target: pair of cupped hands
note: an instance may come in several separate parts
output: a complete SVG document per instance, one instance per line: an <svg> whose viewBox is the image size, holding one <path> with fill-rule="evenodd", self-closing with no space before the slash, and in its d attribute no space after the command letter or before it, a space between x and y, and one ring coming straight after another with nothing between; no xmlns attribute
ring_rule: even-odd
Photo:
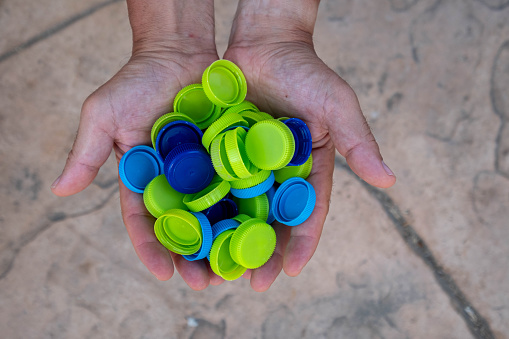
<svg viewBox="0 0 509 339"><path fill-rule="evenodd" d="M277 235L277 244L274 254L264 266L247 272L244 277L250 279L253 290L264 291L270 287L282 270L289 276L297 276L311 258L317 247L329 208L336 148L346 160L351 169L369 184L383 188L392 186L396 180L394 175L382 160L379 148L361 111L356 95L346 82L322 62L315 52L312 40L313 27L275 27L266 16L263 20L252 15L244 20L238 13L233 25L229 45L223 57L239 65L247 80L248 88L247 98L261 110L276 116L296 117L306 122L313 137L313 168L307 180L314 186L317 197L315 208L310 218L299 226L291 227L275 223L274 228ZM176 34L170 39L138 39L133 27L134 42L132 56L116 75L89 96L83 104L78 133L62 174L52 186L53 193L62 197L80 192L91 183L113 149L118 162L123 154L136 145L150 145L150 130L156 119L171 110L173 99L178 91L189 84L201 82L201 76L206 67L218 58L214 40L214 29L209 30L210 36L195 37L192 33ZM154 219L144 206L142 195L130 191L119 180L121 209L124 223L138 257L151 273L161 280L170 279L176 269L191 288L197 290L222 283L223 279L213 273L206 260L191 262L169 251L159 243L154 233Z"/></svg>

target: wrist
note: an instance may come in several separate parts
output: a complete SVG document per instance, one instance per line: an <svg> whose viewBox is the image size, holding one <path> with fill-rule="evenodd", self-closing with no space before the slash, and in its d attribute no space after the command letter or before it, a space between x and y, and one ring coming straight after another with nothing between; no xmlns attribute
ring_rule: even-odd
<svg viewBox="0 0 509 339"><path fill-rule="evenodd" d="M264 43L277 42L293 42L298 41L307 43L312 45L312 38L318 10L319 0L240 0L238 6L236 15L233 23L230 41L230 45L234 44L251 43L258 41L263 41Z"/></svg>
<svg viewBox="0 0 509 339"><path fill-rule="evenodd" d="M205 53L216 53L214 31L214 13L213 0L127 0L130 24L132 29L133 45L133 55L145 51L161 51L174 50L184 54Z"/></svg>

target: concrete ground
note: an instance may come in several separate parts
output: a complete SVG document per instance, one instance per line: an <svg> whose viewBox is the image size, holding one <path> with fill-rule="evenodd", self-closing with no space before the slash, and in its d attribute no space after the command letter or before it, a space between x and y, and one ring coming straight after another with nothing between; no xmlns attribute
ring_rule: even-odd
<svg viewBox="0 0 509 339"><path fill-rule="evenodd" d="M110 158L91 187L70 198L56 198L48 188L60 172L75 135L82 102L92 91L112 76L130 56L130 34L125 2L110 0L0 0L0 200L0 332L2 338L493 338L509 338L509 0L322 0L315 35L317 53L354 88L389 166L399 176L395 187L382 191L364 185L337 156L331 209L317 253L298 278L281 276L267 293L254 293L244 279L198 292L191 291L178 275L167 282L158 282L139 262L124 229L120 214L115 162ZM217 41L219 50L224 52L236 0L216 0Z"/></svg>

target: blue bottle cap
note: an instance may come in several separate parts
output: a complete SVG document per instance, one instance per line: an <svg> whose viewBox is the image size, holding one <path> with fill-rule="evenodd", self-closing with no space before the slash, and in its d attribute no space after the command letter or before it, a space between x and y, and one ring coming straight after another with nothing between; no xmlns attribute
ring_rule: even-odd
<svg viewBox="0 0 509 339"><path fill-rule="evenodd" d="M182 144L174 148L167 156L164 163L164 173L169 183L176 191L187 194L196 193L204 189L209 185L213 178L215 173L210 157L201 144L189 143Z"/></svg>
<svg viewBox="0 0 509 339"><path fill-rule="evenodd" d="M266 180L259 184L255 186L249 188L243 189L237 189L231 188L231 194L238 198L245 199L253 198L262 194L268 191L273 185L275 181L275 177L272 171Z"/></svg>
<svg viewBox="0 0 509 339"><path fill-rule="evenodd" d="M202 212L208 219L212 225L220 221L225 219L229 219L235 217L238 213L238 208L235 202L228 198L224 198L212 206Z"/></svg>
<svg viewBox="0 0 509 339"><path fill-rule="evenodd" d="M209 221L206 216L199 212L191 212L198 220L200 224L202 232L202 244L198 252L191 255L185 255L183 256L186 260L191 261L199 260L203 259L208 256L212 245L213 240L212 229Z"/></svg>
<svg viewBox="0 0 509 339"><path fill-rule="evenodd" d="M294 177L287 180L277 189L272 202L272 210L277 221L289 226L295 226L300 224L307 220L313 211L316 201L316 195L313 186L303 179L298 177Z"/></svg>
<svg viewBox="0 0 509 339"><path fill-rule="evenodd" d="M171 151L173 149L180 144L191 143L201 144L201 139L203 135L202 131L194 124L190 122L181 120L171 122L163 127L159 132L156 139L155 148L160 157L164 160Z"/></svg>
<svg viewBox="0 0 509 339"><path fill-rule="evenodd" d="M266 192L265 193L268 199L269 205L269 212L267 220L268 225L269 224L271 224L276 220L273 212L272 203L276 190L276 188L274 184L270 189Z"/></svg>
<svg viewBox="0 0 509 339"><path fill-rule="evenodd" d="M234 229L238 227L241 223L233 219L225 219L215 223L212 227L212 234L214 239L220 234L225 231L230 229Z"/></svg>
<svg viewBox="0 0 509 339"><path fill-rule="evenodd" d="M131 149L122 156L119 165L119 175L124 185L132 191L138 193L142 193L150 181L162 173L163 169L163 163L153 148L146 146L136 146Z"/></svg>
<svg viewBox="0 0 509 339"><path fill-rule="evenodd" d="M232 219L224 219L212 225L212 236L214 241L222 232L223 232L230 229L236 229L240 224L241 223L237 221ZM210 252L207 256L207 257L210 262Z"/></svg>
<svg viewBox="0 0 509 339"><path fill-rule="evenodd" d="M298 166L304 164L308 159L311 153L312 147L312 139L310 131L305 122L297 118L292 118L281 121L291 130L295 140L295 152L288 166Z"/></svg>

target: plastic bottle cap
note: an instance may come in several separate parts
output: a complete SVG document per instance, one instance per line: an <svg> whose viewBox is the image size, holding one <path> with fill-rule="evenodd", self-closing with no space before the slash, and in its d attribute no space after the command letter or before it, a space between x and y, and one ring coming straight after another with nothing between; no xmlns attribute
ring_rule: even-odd
<svg viewBox="0 0 509 339"><path fill-rule="evenodd" d="M230 127L235 126L243 126L248 127L248 123L240 115L232 113L233 114L224 115L220 117L220 118L210 125L203 135L202 142L203 146L208 150L210 149L210 145L213 140L222 132Z"/></svg>
<svg viewBox="0 0 509 339"><path fill-rule="evenodd" d="M229 182L224 180L220 182L215 182L211 184L204 189L197 193L193 194L186 194L183 200L184 204L193 212L199 212L204 210L212 206L218 202L222 199L228 194L230 190L230 186Z"/></svg>
<svg viewBox="0 0 509 339"><path fill-rule="evenodd" d="M174 100L173 105L174 111L185 114L191 118L197 124L207 119L215 110L215 106L208 98L205 93L201 84L192 84L185 87L178 92Z"/></svg>
<svg viewBox="0 0 509 339"><path fill-rule="evenodd" d="M274 119L270 120L264 120L259 122L252 126L247 134L245 142L246 151L252 163L258 168L268 170L274 170L282 168L288 164L294 155L295 149L295 143L293 135L290 129L283 123L277 120Z"/></svg>
<svg viewBox="0 0 509 339"><path fill-rule="evenodd" d="M269 212L269 208L268 199L266 194L262 194L255 197L247 199L243 199L235 198L234 201L236 201L238 208L240 214L245 214L253 218L257 218L266 221L268 217Z"/></svg>
<svg viewBox="0 0 509 339"><path fill-rule="evenodd" d="M276 234L273 228L262 220L256 219L251 219L238 226L233 235L230 242L230 251L232 259L240 265L250 269L255 269L265 264L270 258L274 252L276 244Z"/></svg>
<svg viewBox="0 0 509 339"><path fill-rule="evenodd" d="M232 188L239 189L243 189L255 186L263 182L270 176L271 172L270 170L261 170L249 178L248 178L236 180L231 181L230 183Z"/></svg>
<svg viewBox="0 0 509 339"><path fill-rule="evenodd" d="M248 220L253 219L251 217L245 214L239 214L231 219L238 221L240 223L242 223Z"/></svg>
<svg viewBox="0 0 509 339"><path fill-rule="evenodd" d="M199 220L194 215L189 212L177 209L171 209L166 212L156 220L154 227L155 234L160 243L172 252L183 255L189 255L198 251L202 243L202 234Z"/></svg>
<svg viewBox="0 0 509 339"><path fill-rule="evenodd" d="M236 229L240 224L241 223L233 219L225 219L215 223L212 227L212 234L214 238L215 238L224 231L232 229Z"/></svg>
<svg viewBox="0 0 509 339"><path fill-rule="evenodd" d="M166 159L166 157L177 145L191 143L200 144L203 134L201 130L195 124L181 120L172 122L166 125L160 130L156 140L155 149L162 159Z"/></svg>
<svg viewBox="0 0 509 339"><path fill-rule="evenodd" d="M252 165L246 153L244 140L245 140L247 133L243 128L239 127L232 130L225 132L224 141L228 160L231 167L238 178L247 178L253 176L259 170Z"/></svg>
<svg viewBox="0 0 509 339"><path fill-rule="evenodd" d="M212 206L202 212L209 220L212 225L222 220L234 218L238 213L238 209L236 203L232 200L228 198L224 198Z"/></svg>
<svg viewBox="0 0 509 339"><path fill-rule="evenodd" d="M162 161L153 148L146 146L135 146L123 155L119 164L119 175L124 185L132 191L138 193L142 193L149 182L162 173L163 167Z"/></svg>
<svg viewBox="0 0 509 339"><path fill-rule="evenodd" d="M224 133L221 133L214 139L211 145L210 150L211 161L216 172L222 179L229 181L237 180L238 178L231 167L228 158L224 140Z"/></svg>
<svg viewBox="0 0 509 339"><path fill-rule="evenodd" d="M268 224L271 224L276 220L274 215L273 213L272 206L273 198L275 194L276 190L276 188L274 185L265 193L268 199L269 207L269 211L267 221Z"/></svg>
<svg viewBox="0 0 509 339"><path fill-rule="evenodd" d="M268 191L273 185L275 181L275 178L273 173L271 172L270 176L263 182L255 186L249 188L243 189L231 189L231 194L238 198L247 199L255 197L260 195Z"/></svg>
<svg viewBox="0 0 509 339"><path fill-rule="evenodd" d="M295 142L295 151L294 155L288 165L294 166L298 166L304 164L308 159L311 154L312 146L312 140L311 133L305 122L299 119L295 118L291 118L283 121L283 123L291 129Z"/></svg>
<svg viewBox="0 0 509 339"><path fill-rule="evenodd" d="M268 120L273 119L275 118L271 115L265 112L263 112L259 111L258 114L266 119L263 120Z"/></svg>
<svg viewBox="0 0 509 339"><path fill-rule="evenodd" d="M237 113L241 116L248 122L249 126L250 127L260 121L267 120L267 119L265 116L258 114L260 112L244 111L239 113Z"/></svg>
<svg viewBox="0 0 509 339"><path fill-rule="evenodd" d="M155 148L157 136L158 135L161 128L162 128L169 123L175 121L182 120L194 123L194 121L189 117L187 115L176 112L171 112L162 116L158 119L156 121L153 125L151 131L151 141L154 148Z"/></svg>
<svg viewBox="0 0 509 339"><path fill-rule="evenodd" d="M312 169L313 163L313 159L311 154L307 161L303 165L297 166L287 166L279 170L274 171L275 179L277 183L282 183L288 179L294 177L299 177L305 179L308 177Z"/></svg>
<svg viewBox="0 0 509 339"><path fill-rule="evenodd" d="M233 106L241 103L245 99L247 92L247 85L246 80L240 68L230 61L226 60L217 60L210 65L204 72L202 78L202 82L203 88L208 98L215 104L221 107Z"/></svg>
<svg viewBox="0 0 509 339"><path fill-rule="evenodd" d="M168 155L164 163L164 173L168 181L173 188L179 192L188 194L192 193L196 193L207 187L213 179L215 172L209 156L203 147L197 144L181 144L172 150Z"/></svg>
<svg viewBox="0 0 509 339"><path fill-rule="evenodd" d="M144 203L147 209L154 217L158 218L168 210L173 209L178 209L187 210L187 206L183 202L184 194L176 191L170 185L164 175L159 175L152 180L146 187L143 194Z"/></svg>
<svg viewBox="0 0 509 339"><path fill-rule="evenodd" d="M316 202L316 195L313 186L303 179L298 177L296 178L291 178L282 183L275 193L272 203L272 210L277 221L289 226L295 226L300 224L307 220L312 213Z"/></svg>
<svg viewBox="0 0 509 339"><path fill-rule="evenodd" d="M220 234L214 241L209 255L210 266L214 273L220 276L226 280L234 280L242 276L247 269L244 267L236 263L232 258L230 252L230 242L235 230L226 230Z"/></svg>
<svg viewBox="0 0 509 339"><path fill-rule="evenodd" d="M259 112L258 108L252 103L246 100L241 103L237 105L230 107L225 110L224 114L235 113L239 114L240 113L245 111L258 112Z"/></svg>
<svg viewBox="0 0 509 339"><path fill-rule="evenodd" d="M199 221L202 233L202 241L200 249L196 253L189 255L185 255L183 256L186 260L191 261L200 260L205 258L210 252L213 240L212 230L211 225L209 221L206 216L201 213L197 212L191 212Z"/></svg>

